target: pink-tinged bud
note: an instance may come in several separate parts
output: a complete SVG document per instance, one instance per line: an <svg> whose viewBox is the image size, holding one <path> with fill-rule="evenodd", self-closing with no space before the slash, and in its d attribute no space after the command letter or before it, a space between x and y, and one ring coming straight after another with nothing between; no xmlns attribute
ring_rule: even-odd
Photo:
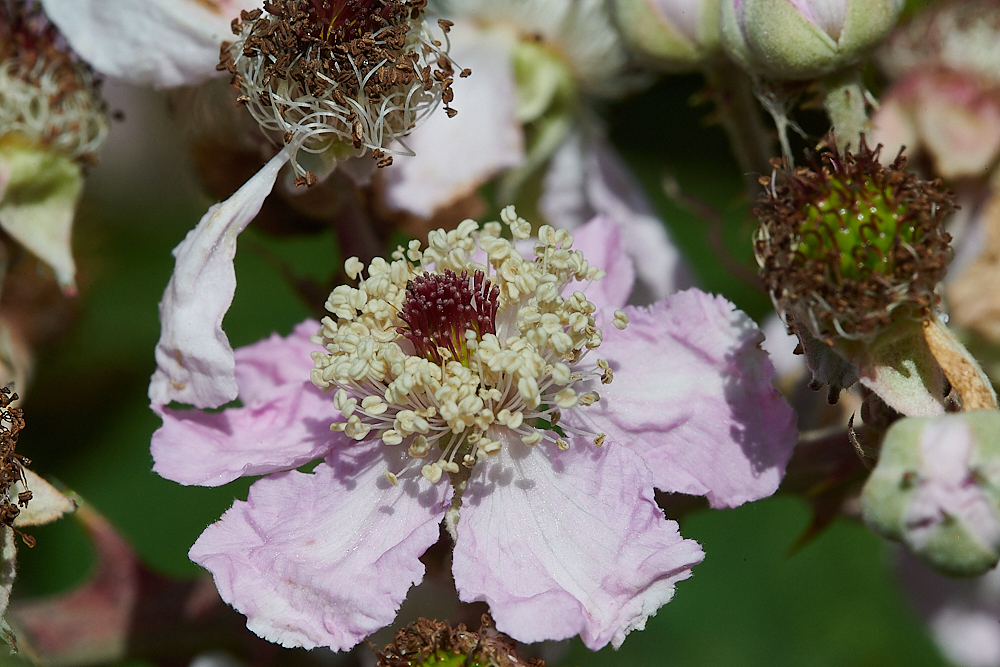
<svg viewBox="0 0 1000 667"><path fill-rule="evenodd" d="M719 18L719 0L614 0L614 9L619 28L630 48L655 67L668 71L682 71L691 69L719 51L720 47Z"/></svg>
<svg viewBox="0 0 1000 667"><path fill-rule="evenodd" d="M819 77L857 61L886 36L895 24L903 5L903 0L723 0L721 11L722 43L731 57L752 72L777 79L803 79Z"/></svg>
<svg viewBox="0 0 1000 667"><path fill-rule="evenodd" d="M902 542L932 567L948 574L968 576L982 574L994 566L1000 557L1000 413L995 410L978 410L928 418L908 418L896 422L886 433L878 464L865 486L861 499L863 519L873 530L886 537Z"/></svg>

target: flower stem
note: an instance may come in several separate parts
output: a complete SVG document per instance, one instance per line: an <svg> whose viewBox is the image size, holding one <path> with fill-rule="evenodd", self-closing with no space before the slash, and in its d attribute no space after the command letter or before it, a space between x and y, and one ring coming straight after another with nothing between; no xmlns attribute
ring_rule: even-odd
<svg viewBox="0 0 1000 667"><path fill-rule="evenodd" d="M831 74L823 80L824 93L824 108L831 122L832 128L838 138L845 146L849 145L856 150L860 144L860 135L868 129L868 119L865 101L865 90L860 71L854 67Z"/></svg>
<svg viewBox="0 0 1000 667"><path fill-rule="evenodd" d="M754 94L751 80L741 69L729 60L721 58L709 62L703 70L715 103L718 121L727 134L733 152L744 174L753 175L770 173L769 160L775 155L772 138L761 117L760 107Z"/></svg>

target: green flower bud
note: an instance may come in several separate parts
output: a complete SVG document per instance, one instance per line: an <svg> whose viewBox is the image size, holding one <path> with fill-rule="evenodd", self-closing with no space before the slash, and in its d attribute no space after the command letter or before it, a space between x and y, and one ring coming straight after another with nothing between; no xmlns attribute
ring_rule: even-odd
<svg viewBox="0 0 1000 667"><path fill-rule="evenodd" d="M970 576L983 574L1000 560L1000 413L995 410L979 410L930 418L908 418L897 421L886 433L878 463L865 486L861 495L862 517L872 530L888 538L902 542L930 565L947 574Z"/></svg>
<svg viewBox="0 0 1000 667"><path fill-rule="evenodd" d="M666 71L683 71L692 69L716 53L720 49L719 14L719 0L615 0L613 4L619 28L630 48L654 66Z"/></svg>
<svg viewBox="0 0 1000 667"><path fill-rule="evenodd" d="M858 61L884 38L895 25L903 5L903 0L723 0L721 14L722 43L731 57L751 72L778 79L796 79L817 78Z"/></svg>

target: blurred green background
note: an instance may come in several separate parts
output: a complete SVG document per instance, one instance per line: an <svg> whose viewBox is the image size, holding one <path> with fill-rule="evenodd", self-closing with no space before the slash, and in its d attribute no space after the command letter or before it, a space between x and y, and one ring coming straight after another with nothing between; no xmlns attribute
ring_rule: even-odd
<svg viewBox="0 0 1000 667"><path fill-rule="evenodd" d="M153 569L172 576L191 577L199 572L185 554L200 532L237 498L246 498L247 480L216 489L185 488L152 474L148 440L160 421L149 411L146 390L159 330L156 307L174 263L170 252L211 203L198 192L179 142L169 125L161 94L113 88L112 106L125 109L126 119L113 125L111 145L90 177L74 236L82 276L78 318L62 342L39 353L37 373L24 404L28 424L18 449L33 460L33 470L72 489L112 521ZM696 511L683 518L681 533L702 543L707 558L645 629L630 635L621 650L592 654L574 641L562 665L760 666L929 666L943 663L894 580L891 548L857 524L843 519L797 553L789 549L807 526L809 515L804 502L784 496L725 511ZM741 194L743 179L730 156L722 131L701 122L709 107L692 108L688 100L701 86L700 76L668 78L643 94L607 109L612 139L633 166L707 290L724 294L759 319L771 306L762 294L724 269L709 239L710 227L662 194L662 178L672 174L686 193L710 203L724 214L722 241L732 255L751 267L749 203ZM275 331L285 334L308 314L268 257L293 259L299 273L323 277L339 263L332 235L278 241L251 230L241 238L237 261L238 290L224 327L234 346L249 344ZM83 581L92 567L92 550L79 525L69 519L30 531L38 539L35 549L21 548L16 598L56 593Z"/></svg>

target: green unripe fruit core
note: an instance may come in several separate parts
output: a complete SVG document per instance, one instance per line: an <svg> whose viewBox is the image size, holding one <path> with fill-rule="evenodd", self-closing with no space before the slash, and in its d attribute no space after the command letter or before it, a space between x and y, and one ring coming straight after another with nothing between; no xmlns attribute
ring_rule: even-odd
<svg viewBox="0 0 1000 667"><path fill-rule="evenodd" d="M832 266L838 266L841 279L863 280L875 272L888 276L892 274L894 249L898 243L913 244L917 235L916 225L907 220L905 204L889 192L890 186L881 188L870 179L830 178L825 196L806 206L800 229L800 240L796 251L809 258L839 258L839 263L831 262Z"/></svg>

